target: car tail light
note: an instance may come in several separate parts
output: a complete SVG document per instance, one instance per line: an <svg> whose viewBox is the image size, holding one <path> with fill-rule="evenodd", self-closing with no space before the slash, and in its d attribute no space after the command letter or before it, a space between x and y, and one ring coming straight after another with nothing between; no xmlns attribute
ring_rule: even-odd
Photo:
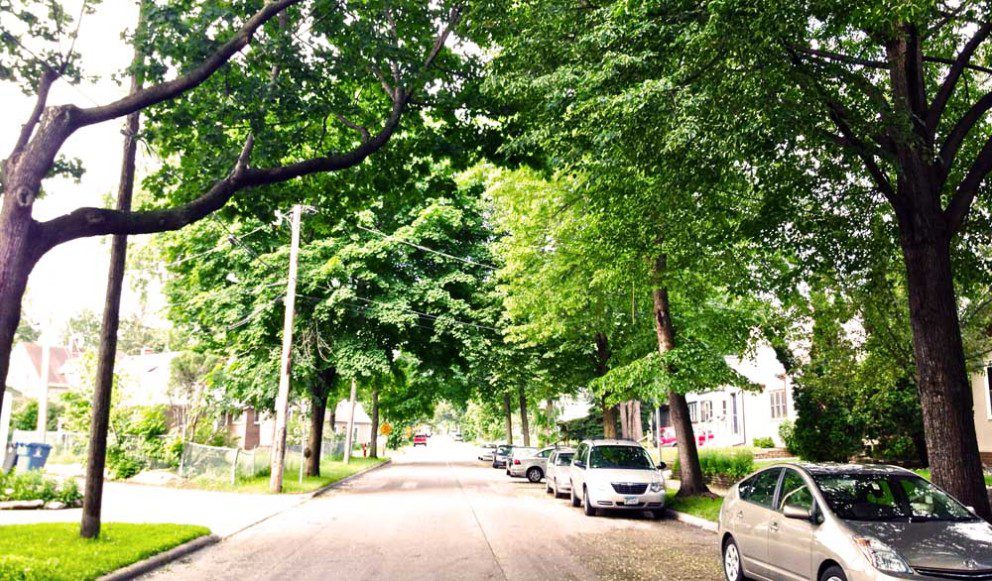
<svg viewBox="0 0 992 581"><path fill-rule="evenodd" d="M513 461L514 465L520 465L520 460L518 459L516 459Z"/></svg>

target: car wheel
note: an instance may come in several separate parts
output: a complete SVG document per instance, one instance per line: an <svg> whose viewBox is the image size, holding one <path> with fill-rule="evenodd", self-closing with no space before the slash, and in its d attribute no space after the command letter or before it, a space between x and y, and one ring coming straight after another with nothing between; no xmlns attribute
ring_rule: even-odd
<svg viewBox="0 0 992 581"><path fill-rule="evenodd" d="M583 491L583 506L584 512L586 516L597 516L597 509L592 506L590 498L588 492L588 490L584 488Z"/></svg>
<svg viewBox="0 0 992 581"><path fill-rule="evenodd" d="M664 518L665 516L665 511L666 510L663 509L659 510L655 510L651 511L651 515L654 520L660 520Z"/></svg>
<svg viewBox="0 0 992 581"><path fill-rule="evenodd" d="M837 565L826 568L819 578L820 581L847 581L847 578L843 570Z"/></svg>
<svg viewBox="0 0 992 581"><path fill-rule="evenodd" d="M576 496L575 492L574 483L570 491L570 495L571 503L573 507L579 507L580 505L580 499Z"/></svg>
<svg viewBox="0 0 992 581"><path fill-rule="evenodd" d="M728 581L743 581L744 579L742 560L738 546L732 537L724 543L723 552L723 565L725 576Z"/></svg>
<svg viewBox="0 0 992 581"><path fill-rule="evenodd" d="M558 498L560 498L560 494L558 485L557 483L557 479L555 478L552 483L552 487L553 497L557 499Z"/></svg>
<svg viewBox="0 0 992 581"><path fill-rule="evenodd" d="M543 475L539 468L534 467L528 470L527 475L528 480L532 483L538 483L542 479Z"/></svg>
<svg viewBox="0 0 992 581"><path fill-rule="evenodd" d="M496 462L494 461L493 460L492 467L494 469L498 468L498 466Z"/></svg>
<svg viewBox="0 0 992 581"><path fill-rule="evenodd" d="M551 482L546 480L546 491L544 491L548 494L552 494L553 492L552 486Z"/></svg>

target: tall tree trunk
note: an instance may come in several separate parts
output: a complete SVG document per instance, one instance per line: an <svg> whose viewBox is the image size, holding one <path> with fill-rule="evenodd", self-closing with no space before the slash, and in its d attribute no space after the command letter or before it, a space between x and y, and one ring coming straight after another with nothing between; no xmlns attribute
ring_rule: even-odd
<svg viewBox="0 0 992 581"><path fill-rule="evenodd" d="M608 337L602 332L595 333L596 357L596 365L595 372L597 377L605 376L608 371L608 362L612 354L609 348ZM617 438L618 405L608 406L606 402L607 398L604 395L601 401L603 416L603 428L604 438L611 439Z"/></svg>
<svg viewBox="0 0 992 581"><path fill-rule="evenodd" d="M631 400L629 403L629 411L628 413L630 437L633 441L638 441L643 438L644 434L641 413L641 402L638 400Z"/></svg>
<svg viewBox="0 0 992 581"><path fill-rule="evenodd" d="M2 412L3 400L14 338L21 316L21 306L29 274L34 264L25 259L25 250L20 242L26 241L26 236L18 233L23 229L21 225L17 223L20 217L13 215L19 212L9 210L13 196L3 195L4 202L2 214L0 214L0 412ZM30 222L30 214L26 218Z"/></svg>
<svg viewBox="0 0 992 581"><path fill-rule="evenodd" d="M511 409L510 396L507 392L503 394L504 404L505 426L507 444L513 444L512 416Z"/></svg>
<svg viewBox="0 0 992 581"><path fill-rule="evenodd" d="M327 398L326 393L322 396L318 394L311 394L311 411L308 450L309 448L309 455L307 459L306 472L306 476L319 477L322 452L322 446L324 423L327 405Z"/></svg>
<svg viewBox="0 0 992 581"><path fill-rule="evenodd" d="M685 396L673 390L669 394L670 419L675 430L678 447L680 471L680 495L695 495L709 493L702 474L694 432ZM653 292L653 309L659 352L662 356L675 347L675 331L671 316L667 289L662 283L667 264L667 257L663 255L654 262L652 273L655 280Z"/></svg>
<svg viewBox="0 0 992 581"><path fill-rule="evenodd" d="M377 445L379 428L379 390L378 386L374 386L372 390L371 397L372 408L371 409L371 429L370 458L378 458L378 449Z"/></svg>
<svg viewBox="0 0 992 581"><path fill-rule="evenodd" d="M527 412L527 401L523 386L518 387L519 404L521 419L521 426L524 446L530 446L529 422Z"/></svg>
<svg viewBox="0 0 992 581"><path fill-rule="evenodd" d="M974 402L964 357L950 257L950 242L945 235L913 236L903 233L902 245L906 265L911 327L913 332L914 350L919 381L918 386L933 481L987 520L992 520L992 514L984 481L974 420ZM918 222L914 225L916 232L925 231L926 227Z"/></svg>
<svg viewBox="0 0 992 581"><path fill-rule="evenodd" d="M93 539L99 537L101 526L102 499L109 421L112 402L113 379L117 348L120 302L126 265L127 237L123 235L115 235L112 239L110 261L92 406L92 417L80 536ZM134 186L137 137L140 121L140 112L135 112L125 117L123 157L116 207L122 211L130 211ZM136 44L132 65L131 94L135 93L142 87L142 74L140 68L143 58ZM142 34L145 10L144 2L140 2L137 33Z"/></svg>
<svg viewBox="0 0 992 581"><path fill-rule="evenodd" d="M621 438L627 440L631 439L630 422L629 413L630 415L630 401L619 403L619 409L621 433Z"/></svg>

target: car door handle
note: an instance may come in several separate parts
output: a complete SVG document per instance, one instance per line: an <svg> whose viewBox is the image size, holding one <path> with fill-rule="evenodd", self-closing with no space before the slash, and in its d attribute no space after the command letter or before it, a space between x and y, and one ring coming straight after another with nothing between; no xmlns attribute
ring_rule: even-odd
<svg viewBox="0 0 992 581"><path fill-rule="evenodd" d="M744 515L743 511L739 511L736 516L738 520L743 520L744 516Z"/></svg>
<svg viewBox="0 0 992 581"><path fill-rule="evenodd" d="M777 532L779 529L779 523L776 521L772 521L769 526L770 531L773 532Z"/></svg>

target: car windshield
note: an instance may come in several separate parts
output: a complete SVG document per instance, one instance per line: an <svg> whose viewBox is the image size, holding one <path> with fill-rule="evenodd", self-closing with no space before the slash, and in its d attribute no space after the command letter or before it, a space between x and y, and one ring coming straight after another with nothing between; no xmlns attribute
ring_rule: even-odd
<svg viewBox="0 0 992 581"><path fill-rule="evenodd" d="M654 466L647 454L642 448L634 446L606 446L594 446L591 451L589 463L591 468L610 469L642 469L653 470Z"/></svg>
<svg viewBox="0 0 992 581"><path fill-rule="evenodd" d="M497 453L500 454L505 455L509 453L512 449L512 446L502 445L497 448Z"/></svg>
<svg viewBox="0 0 992 581"><path fill-rule="evenodd" d="M555 464L561 466L570 465L570 464L575 453L559 453L555 460Z"/></svg>
<svg viewBox="0 0 992 581"><path fill-rule="evenodd" d="M913 522L936 521L969 521L975 518L966 508L951 497L920 477L906 474L868 474L825 474L813 475L830 508L842 519L862 521L904 521Z"/></svg>

